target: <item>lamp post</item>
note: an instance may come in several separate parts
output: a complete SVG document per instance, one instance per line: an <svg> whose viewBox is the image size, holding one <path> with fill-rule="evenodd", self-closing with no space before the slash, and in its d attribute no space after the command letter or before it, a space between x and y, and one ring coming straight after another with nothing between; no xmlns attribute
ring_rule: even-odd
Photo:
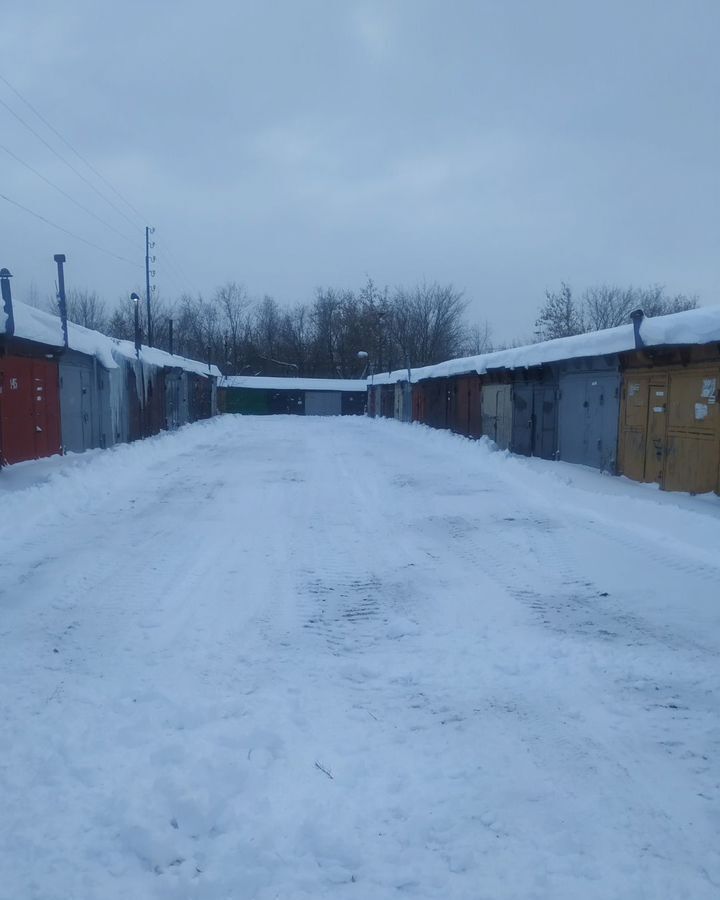
<svg viewBox="0 0 720 900"><path fill-rule="evenodd" d="M136 356L139 360L141 345L140 323L139 316L139 307L140 297L136 292L132 292L130 298L134 303L134 316L135 338L135 344Z"/></svg>

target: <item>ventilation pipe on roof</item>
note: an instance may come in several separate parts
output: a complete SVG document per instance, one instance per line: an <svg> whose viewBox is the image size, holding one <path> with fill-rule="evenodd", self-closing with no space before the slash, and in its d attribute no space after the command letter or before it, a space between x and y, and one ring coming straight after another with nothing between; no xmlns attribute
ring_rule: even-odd
<svg viewBox="0 0 720 900"><path fill-rule="evenodd" d="M58 287L57 296L63 334L64 348L69 348L68 329L68 316L64 277L64 265L66 258L65 254L57 254L53 256L57 266L58 274Z"/></svg>
<svg viewBox="0 0 720 900"><path fill-rule="evenodd" d="M11 292L10 283L11 274L7 268L2 268L0 271L0 287L4 310L6 317L5 332L6 336L11 337L14 333L14 319Z"/></svg>
<svg viewBox="0 0 720 900"><path fill-rule="evenodd" d="M644 345L640 332L641 325L645 317L642 309L635 309L630 314L630 318L632 322L634 330L635 349L641 349Z"/></svg>

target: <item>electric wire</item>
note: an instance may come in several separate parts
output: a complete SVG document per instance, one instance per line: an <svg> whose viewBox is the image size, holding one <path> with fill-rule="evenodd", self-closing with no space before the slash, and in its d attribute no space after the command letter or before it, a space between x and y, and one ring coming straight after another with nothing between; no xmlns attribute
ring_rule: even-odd
<svg viewBox="0 0 720 900"><path fill-rule="evenodd" d="M188 277L183 268L170 249L166 242L161 242L161 248L165 256L167 262L171 264L180 278L181 278L185 285L182 291L193 291L200 296L201 293Z"/></svg>
<svg viewBox="0 0 720 900"><path fill-rule="evenodd" d="M116 189L110 181L90 163L88 159L79 152L37 109L31 102L24 97L16 87L14 87L4 75L0 74L0 79L43 123L54 134L116 195L138 218L142 223L147 220L120 191Z"/></svg>
<svg viewBox="0 0 720 900"><path fill-rule="evenodd" d="M54 222L2 193L0 193L0 198L47 224L93 248L116 259L129 264L137 268L142 268L138 262L126 258L90 241Z"/></svg>
<svg viewBox="0 0 720 900"><path fill-rule="evenodd" d="M1 72L0 79L13 93L67 148L131 210L141 223L145 223L148 219L78 150L64 136ZM133 228L137 226L103 194L5 102L0 99L2 105L96 193L128 222ZM178 284L181 291L187 290L187 286L198 294L202 294L188 277L179 261L171 251L167 241L163 241L165 257L186 287ZM117 233L129 240L125 235L83 206L19 158L13 157L62 193L80 207ZM10 155L15 156L9 151L3 147Z"/></svg>
<svg viewBox="0 0 720 900"><path fill-rule="evenodd" d="M136 222L134 222L111 200L107 197L88 179L71 163L62 155L0 97L0 104L52 152L59 159L67 166L88 186L107 203L134 228L138 227Z"/></svg>
<svg viewBox="0 0 720 900"><path fill-rule="evenodd" d="M75 205L89 215L127 241L132 244L135 249L141 249L141 245L120 231L104 219L85 206L48 178L5 146L0 143L0 149L6 152L9 156L22 165L69 200Z"/></svg>
<svg viewBox="0 0 720 900"><path fill-rule="evenodd" d="M164 269L163 277L169 277L169 278L180 292L182 294L186 289L182 283L183 280L177 271L168 266ZM160 263L165 260L160 259Z"/></svg>

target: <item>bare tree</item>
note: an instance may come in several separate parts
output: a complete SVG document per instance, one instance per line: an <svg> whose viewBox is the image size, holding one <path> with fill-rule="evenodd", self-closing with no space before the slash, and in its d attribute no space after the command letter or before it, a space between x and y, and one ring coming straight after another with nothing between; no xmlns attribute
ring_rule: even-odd
<svg viewBox="0 0 720 900"><path fill-rule="evenodd" d="M540 340L548 340L575 335L581 333L585 330L583 320L582 311L575 302L570 286L562 281L560 290L556 293L546 290L546 300L536 321L536 334Z"/></svg>
<svg viewBox="0 0 720 900"><path fill-rule="evenodd" d="M630 311L641 307L647 316L657 316L697 308L698 297L681 294L666 297L664 287L657 285L644 288L629 287L625 288L604 284L588 288L583 295L583 314L586 331L594 331L617 326L628 323Z"/></svg>
<svg viewBox="0 0 720 900"><path fill-rule="evenodd" d="M107 317L105 326L100 330L117 339L134 341L135 331L135 302L131 300L129 292L121 297L111 315ZM168 348L168 321L172 314L172 309L162 298L157 297L153 302L154 345L166 349ZM138 304L138 308L141 337L143 343L147 342L147 311L146 304L141 300ZM141 295L140 289L135 292Z"/></svg>
<svg viewBox="0 0 720 900"><path fill-rule="evenodd" d="M465 338L465 342L462 349L462 355L475 356L487 353L493 351L492 336L492 329L487 319L480 323L476 323L469 327Z"/></svg>
<svg viewBox="0 0 720 900"><path fill-rule="evenodd" d="M248 314L251 305L245 288L233 281L226 284L216 290L214 300L221 312L221 326L224 336L224 343L226 347L224 365L229 367L233 372L238 370L242 353L242 345L246 342L249 327Z"/></svg>
<svg viewBox="0 0 720 900"><path fill-rule="evenodd" d="M452 285L444 285L423 283L410 290L398 288L391 302L391 327L393 340L399 350L400 358L396 362L402 366L409 361L412 366L429 365L461 355L466 345L466 328L464 316L467 305L461 292L454 289Z"/></svg>
<svg viewBox="0 0 720 900"><path fill-rule="evenodd" d="M68 320L89 329L105 332L108 326L108 318L105 305L96 292L84 289L72 288L66 292L67 312ZM59 300L56 295L48 301L48 310L59 317Z"/></svg>

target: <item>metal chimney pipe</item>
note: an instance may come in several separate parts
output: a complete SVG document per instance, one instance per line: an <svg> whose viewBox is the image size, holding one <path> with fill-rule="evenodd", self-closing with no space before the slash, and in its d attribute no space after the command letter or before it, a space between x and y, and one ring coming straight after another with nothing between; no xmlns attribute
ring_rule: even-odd
<svg viewBox="0 0 720 900"><path fill-rule="evenodd" d="M630 318L632 322L634 330L635 349L641 349L644 345L644 343L640 333L640 328L645 316L643 309L635 309L630 314Z"/></svg>
<svg viewBox="0 0 720 900"><path fill-rule="evenodd" d="M68 319L63 267L67 257L63 254L56 254L53 259L56 262L58 271L58 302L61 321L62 325L64 346L67 349L69 345L68 334Z"/></svg>
<svg viewBox="0 0 720 900"><path fill-rule="evenodd" d="M2 268L0 271L0 287L4 311L6 316L5 333L7 337L12 337L14 333L14 318L10 282L11 274L7 268Z"/></svg>

